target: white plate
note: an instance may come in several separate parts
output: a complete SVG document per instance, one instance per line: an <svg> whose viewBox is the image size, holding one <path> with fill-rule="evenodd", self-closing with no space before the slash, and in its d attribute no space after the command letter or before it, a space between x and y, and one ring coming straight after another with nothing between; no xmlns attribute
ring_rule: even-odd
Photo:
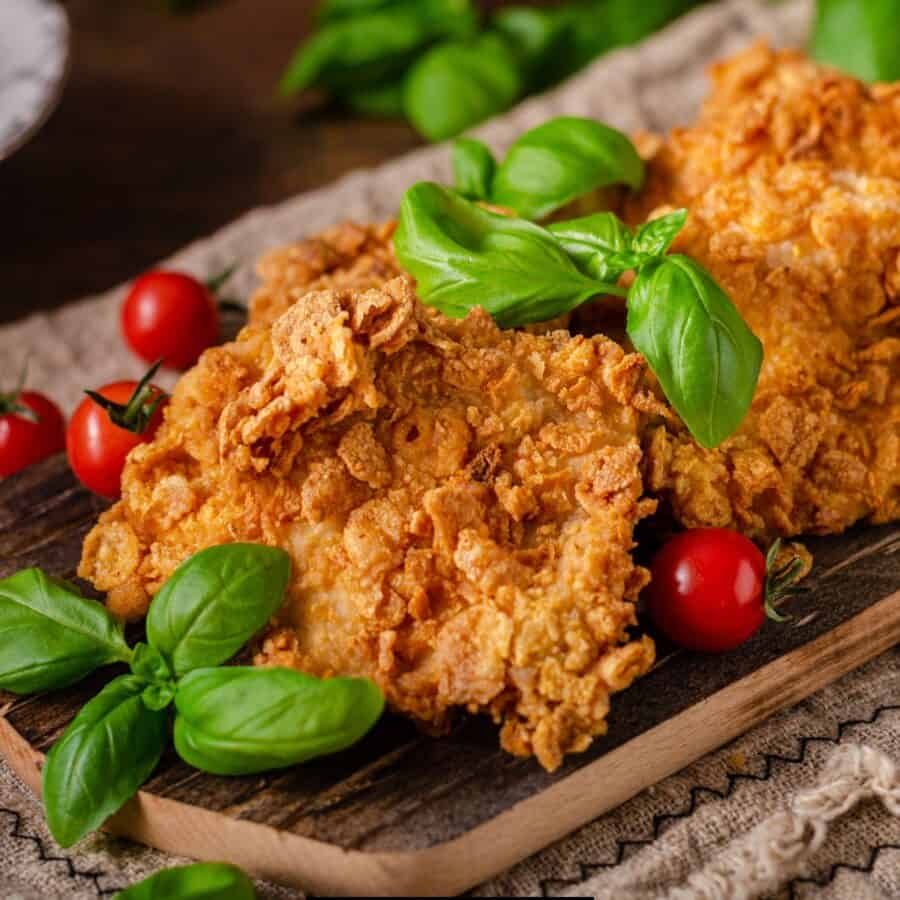
<svg viewBox="0 0 900 900"><path fill-rule="evenodd" d="M59 97L65 76L68 53L69 27L65 12L59 4L50 0L0 0L0 159L7 157L33 134L51 113Z"/></svg>

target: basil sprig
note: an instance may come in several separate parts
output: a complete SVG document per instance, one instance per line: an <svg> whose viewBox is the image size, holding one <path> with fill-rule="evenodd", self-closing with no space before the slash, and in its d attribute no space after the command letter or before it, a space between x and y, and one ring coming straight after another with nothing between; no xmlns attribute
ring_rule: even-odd
<svg viewBox="0 0 900 900"><path fill-rule="evenodd" d="M228 667L195 670L180 681L176 695L175 745L180 757L197 769L219 775L240 775L292 765L321 755L337 752L357 742L381 716L385 698L371 680L352 678L332 678L323 680L289 669Z"/></svg>
<svg viewBox="0 0 900 900"><path fill-rule="evenodd" d="M196 863L162 870L134 885L115 894L113 900L256 900L257 894L251 881L237 866L221 863Z"/></svg>
<svg viewBox="0 0 900 900"><path fill-rule="evenodd" d="M900 0L818 0L811 46L812 55L819 61L840 68L861 79L872 82L878 81L893 82L900 78Z"/></svg>
<svg viewBox="0 0 900 900"><path fill-rule="evenodd" d="M592 119L558 116L523 134L511 145L502 163L494 164L489 148L471 138L454 147L454 168L457 175L457 188L464 196L509 208L525 219L540 220L579 197L606 185L623 184L637 190L643 182L645 166L627 135ZM478 181L468 177L463 184L458 177L473 170L481 172Z"/></svg>
<svg viewBox="0 0 900 900"><path fill-rule="evenodd" d="M394 245L399 262L416 280L420 298L452 317L462 317L476 305L485 308L503 328L552 319L601 294L627 296L629 337L657 376L665 395L699 443L713 448L737 429L752 401L762 360L762 347L725 293L699 264L685 257L664 255L687 218L685 210L678 210L633 230L607 212L542 227L523 219L495 214L436 184L422 182L409 189L403 199ZM628 269L638 273L627 292L616 283Z"/></svg>
<svg viewBox="0 0 900 900"><path fill-rule="evenodd" d="M407 271L415 277L421 298L453 318L463 317L475 304L484 307L503 328L548 320L575 307L601 292L625 295L614 283L601 283L582 272L551 232L527 220L498 215L473 204L438 184L423 181L410 188L404 196L394 243L398 259Z"/></svg>
<svg viewBox="0 0 900 900"><path fill-rule="evenodd" d="M290 559L284 551L266 546L236 543L202 550L180 566L152 602L147 617L147 642L128 648L120 627L101 604L78 596L69 586L31 568L0 582L0 687L25 692L67 685L111 661L129 662L131 673L114 679L82 709L50 751L42 773L44 801L49 830L61 846L69 846L100 825L134 795L155 768L169 738L172 702L177 749L188 762L218 774L255 772L291 765L347 747L362 737L380 717L384 702L380 690L368 679L340 678L321 680L285 669L219 668L264 626L280 605L290 576Z"/></svg>
<svg viewBox="0 0 900 900"><path fill-rule="evenodd" d="M32 567L0 581L0 688L17 693L30 693L68 686L100 667L117 661L128 662L132 653L125 641L122 628L100 603L82 597L70 586Z"/></svg>

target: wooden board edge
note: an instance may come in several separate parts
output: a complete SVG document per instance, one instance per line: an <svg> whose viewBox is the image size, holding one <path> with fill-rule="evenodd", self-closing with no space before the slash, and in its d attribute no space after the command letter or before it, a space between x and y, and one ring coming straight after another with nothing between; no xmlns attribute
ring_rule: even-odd
<svg viewBox="0 0 900 900"><path fill-rule="evenodd" d="M900 590L819 638L776 660L627 743L458 838L420 851L396 852L350 851L319 841L142 792L106 823L106 830L165 851L198 859L231 861L255 875L321 895L439 895L459 893L495 875L745 732L777 711L789 707L900 642ZM21 779L39 795L41 757L0 713L0 751Z"/></svg>

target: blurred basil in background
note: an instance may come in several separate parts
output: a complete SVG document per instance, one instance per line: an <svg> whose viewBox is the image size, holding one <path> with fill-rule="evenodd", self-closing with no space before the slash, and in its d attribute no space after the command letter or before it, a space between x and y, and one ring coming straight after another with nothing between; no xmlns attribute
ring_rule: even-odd
<svg viewBox="0 0 900 900"><path fill-rule="evenodd" d="M507 5L489 15L482 14L474 0L323 0L317 13L317 31L297 49L281 80L282 93L292 94L311 87L322 88L357 112L377 116L405 116L423 136L433 141L447 139L508 108L524 96L561 81L607 51L638 42L702 2L697 0L575 0L548 7Z"/></svg>

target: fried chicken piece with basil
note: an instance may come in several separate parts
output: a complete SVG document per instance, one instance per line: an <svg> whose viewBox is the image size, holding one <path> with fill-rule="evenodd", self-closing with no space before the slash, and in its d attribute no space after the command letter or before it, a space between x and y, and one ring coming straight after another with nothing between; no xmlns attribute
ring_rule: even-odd
<svg viewBox="0 0 900 900"><path fill-rule="evenodd" d="M628 208L629 220L635 224L668 208L687 207L689 220L672 248L696 259L711 271L765 347L765 358L751 411L736 434L712 451L701 448L678 422L658 425L645 436L647 490L666 499L683 526L730 526L756 537L839 532L861 519L886 523L900 514L900 84L870 86L815 64L796 51L777 52L760 44L712 69L714 88L695 126L677 130L652 150L645 189Z"/></svg>
<svg viewBox="0 0 900 900"><path fill-rule="evenodd" d="M288 666L319 675L368 675L382 687L392 707L441 732L457 709L488 713L501 725L501 744L513 754L535 755L548 770L559 766L565 753L585 750L605 729L610 697L652 666L653 641L632 636L636 598L649 575L632 560L634 526L656 506L641 495L639 429L658 404L644 386L645 362L606 338L501 331L481 309L453 321L417 301L410 278L399 277L374 290L328 289L293 298L272 326L250 325L235 343L210 350L177 386L155 440L134 450L124 472L122 501L107 511L86 540L80 574L108 593L116 613L137 617L178 563L205 546L231 541L259 541L288 550L295 566L286 604L257 646L257 664Z"/></svg>

